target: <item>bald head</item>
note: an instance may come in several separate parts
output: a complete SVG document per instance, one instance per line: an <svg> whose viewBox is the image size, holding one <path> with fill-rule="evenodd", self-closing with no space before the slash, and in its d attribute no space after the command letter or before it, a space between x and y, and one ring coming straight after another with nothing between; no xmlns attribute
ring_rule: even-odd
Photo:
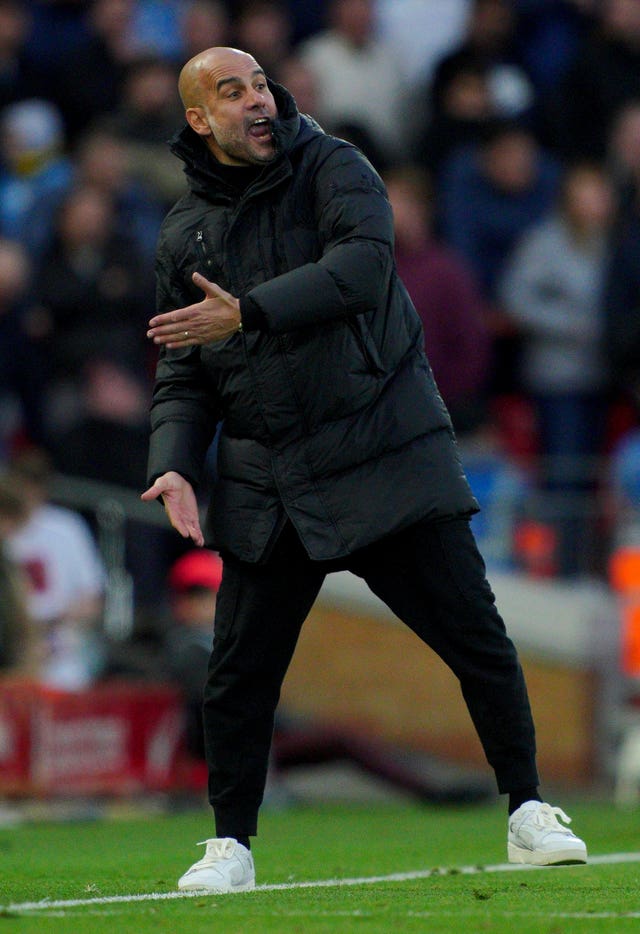
<svg viewBox="0 0 640 934"><path fill-rule="evenodd" d="M206 49L193 57L183 66L179 76L178 89L182 102L186 110L191 107L201 106L206 93L215 83L217 75L221 72L234 72L234 68L243 70L252 64L254 69L260 70L258 65L250 54L238 49L223 46Z"/></svg>

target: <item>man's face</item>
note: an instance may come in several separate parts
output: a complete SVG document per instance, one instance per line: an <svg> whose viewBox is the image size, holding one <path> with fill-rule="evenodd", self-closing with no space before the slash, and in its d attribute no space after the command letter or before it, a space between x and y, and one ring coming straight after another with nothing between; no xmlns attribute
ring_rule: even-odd
<svg viewBox="0 0 640 934"><path fill-rule="evenodd" d="M522 193L530 188L536 178L537 150L534 140L527 133L514 130L495 139L485 151L485 160L486 173L495 186L500 190L514 194Z"/></svg>
<svg viewBox="0 0 640 934"><path fill-rule="evenodd" d="M202 104L187 111L187 117L193 128L206 138L207 144L220 163L231 165L245 165L267 163L273 160L276 154L276 148L273 136L273 122L277 115L277 108L272 94L268 87L264 73L251 56L237 53L218 55L210 67L203 69L201 76Z"/></svg>

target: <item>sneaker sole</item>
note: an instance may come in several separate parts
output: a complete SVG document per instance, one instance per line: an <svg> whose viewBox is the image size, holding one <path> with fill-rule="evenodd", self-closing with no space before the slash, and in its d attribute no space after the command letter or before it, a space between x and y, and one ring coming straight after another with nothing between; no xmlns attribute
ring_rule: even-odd
<svg viewBox="0 0 640 934"><path fill-rule="evenodd" d="M519 847L512 843L508 843L508 859L510 863L540 866L587 864L587 852L586 848L577 847L547 852L534 851Z"/></svg>
<svg viewBox="0 0 640 934"><path fill-rule="evenodd" d="M254 890L255 888L255 880L250 882L244 883L229 888L225 888L221 886L215 887L211 887L200 885L196 883L183 885L178 884L179 891L213 895L228 894L232 894Z"/></svg>

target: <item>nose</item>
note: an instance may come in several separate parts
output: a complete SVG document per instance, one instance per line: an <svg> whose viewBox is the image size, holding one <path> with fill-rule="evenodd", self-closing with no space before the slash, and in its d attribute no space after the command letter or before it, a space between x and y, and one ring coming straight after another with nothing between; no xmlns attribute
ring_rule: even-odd
<svg viewBox="0 0 640 934"><path fill-rule="evenodd" d="M252 92L248 99L249 101L249 105L251 108L258 107L263 107L265 102L265 96L264 92L257 89L252 89Z"/></svg>

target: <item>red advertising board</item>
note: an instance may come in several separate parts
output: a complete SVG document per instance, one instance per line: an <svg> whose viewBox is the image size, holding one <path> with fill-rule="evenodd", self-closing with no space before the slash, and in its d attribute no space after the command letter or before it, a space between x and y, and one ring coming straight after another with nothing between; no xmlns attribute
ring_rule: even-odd
<svg viewBox="0 0 640 934"><path fill-rule="evenodd" d="M0 790L6 793L19 792L29 784L30 743L31 739L31 704L32 690L30 684L15 682L0 686Z"/></svg>
<svg viewBox="0 0 640 934"><path fill-rule="evenodd" d="M78 692L52 690L33 683L21 681L0 681L0 792L34 794L120 794L148 790L165 790L176 786L184 769L182 704L176 691L164 685L113 683Z"/></svg>

